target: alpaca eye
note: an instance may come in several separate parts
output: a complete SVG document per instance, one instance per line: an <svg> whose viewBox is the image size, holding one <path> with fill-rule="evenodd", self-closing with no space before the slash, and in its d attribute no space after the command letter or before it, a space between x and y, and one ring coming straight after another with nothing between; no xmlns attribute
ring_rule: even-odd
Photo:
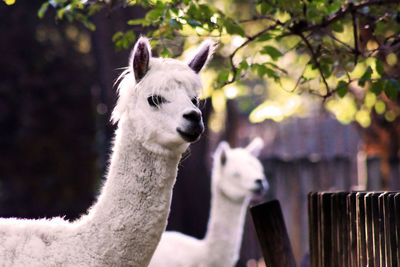
<svg viewBox="0 0 400 267"><path fill-rule="evenodd" d="M198 98L196 97L194 98L192 98L191 101L195 106L198 106L199 102Z"/></svg>
<svg viewBox="0 0 400 267"><path fill-rule="evenodd" d="M167 102L167 100L163 97L159 95L152 95L147 98L147 100L150 106L155 107L157 107L162 104Z"/></svg>

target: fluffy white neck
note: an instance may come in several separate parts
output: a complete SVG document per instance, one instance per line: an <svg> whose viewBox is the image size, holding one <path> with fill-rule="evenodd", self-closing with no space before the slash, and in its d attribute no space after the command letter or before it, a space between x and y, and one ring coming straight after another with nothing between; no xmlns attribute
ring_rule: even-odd
<svg viewBox="0 0 400 267"><path fill-rule="evenodd" d="M205 245L211 254L216 251L218 251L218 257L214 259L218 262L210 263L210 266L222 266L217 263L222 262L226 266L234 266L239 256L246 211L250 198L244 198L240 200L232 200L218 188L213 188L210 215L207 232L204 241Z"/></svg>
<svg viewBox="0 0 400 267"><path fill-rule="evenodd" d="M147 150L135 139L135 135L131 128L124 123L120 123L116 138L108 175L99 199L86 218L90 226L85 236L87 240L87 245L92 252L102 253L101 257L111 265L118 264L112 260L118 258L124 260L117 265L147 266L165 228L170 208L172 189L175 182L180 155L168 156L161 156Z"/></svg>

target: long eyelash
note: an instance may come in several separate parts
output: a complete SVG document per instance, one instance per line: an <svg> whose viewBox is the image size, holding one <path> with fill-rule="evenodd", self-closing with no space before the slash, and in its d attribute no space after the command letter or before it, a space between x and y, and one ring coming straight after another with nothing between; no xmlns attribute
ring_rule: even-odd
<svg viewBox="0 0 400 267"><path fill-rule="evenodd" d="M154 107L158 107L162 104L168 102L165 98L160 95L152 95L148 97L147 100L150 106Z"/></svg>

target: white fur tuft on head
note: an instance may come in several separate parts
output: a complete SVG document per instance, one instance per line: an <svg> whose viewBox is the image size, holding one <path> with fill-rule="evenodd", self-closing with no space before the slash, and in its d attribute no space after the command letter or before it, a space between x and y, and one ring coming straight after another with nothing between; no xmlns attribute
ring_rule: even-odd
<svg viewBox="0 0 400 267"><path fill-rule="evenodd" d="M206 40L202 42L202 43L199 47L194 55L187 60L187 63L191 69L197 73L198 73L208 64L214 53L218 44L218 43L215 42L211 40Z"/></svg>
<svg viewBox="0 0 400 267"><path fill-rule="evenodd" d="M260 153L262 149L264 146L264 141L259 137L257 137L252 140L252 141L246 148L250 153L257 157Z"/></svg>

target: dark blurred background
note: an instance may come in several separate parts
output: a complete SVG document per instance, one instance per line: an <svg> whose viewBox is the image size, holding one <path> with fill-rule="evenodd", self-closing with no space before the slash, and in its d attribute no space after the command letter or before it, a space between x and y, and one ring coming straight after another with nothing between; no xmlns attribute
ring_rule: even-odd
<svg viewBox="0 0 400 267"><path fill-rule="evenodd" d="M119 68L126 66L129 54L127 50L116 51L112 38L115 32L127 29L126 20L144 16L144 10L139 7L117 8L109 17L106 11L97 14L92 18L97 31L90 31L81 25L54 19L54 10L49 10L43 19L36 17L43 0L19 1L9 7L0 2L0 176L0 217L37 218L59 216L72 220L84 213L96 198L104 176L109 156L114 127L108 120L116 99L114 83L120 72ZM235 145L245 146L255 136L260 135L267 144L261 156L271 188L265 199L276 198L280 200L295 254L299 262L307 251L308 244L306 196L310 190L339 190L362 189L376 190L400 188L400 164L395 152L386 165L381 164L382 157L374 157L379 143L397 141L398 127L381 127L375 132L373 127L363 130L353 124L342 125L322 108L318 109L309 118L291 118L279 123L269 119L259 124L251 124L248 120L249 112L242 112L237 101L228 100L225 129L221 134L213 134L207 130L203 138L186 153L180 167L174 194L168 228L198 237L204 236L209 211L211 154L218 141L224 139ZM261 257L251 220L247 219L241 259L238 266L245 266L248 259ZM207 125L212 109L211 101L205 101L202 105L204 119Z"/></svg>

